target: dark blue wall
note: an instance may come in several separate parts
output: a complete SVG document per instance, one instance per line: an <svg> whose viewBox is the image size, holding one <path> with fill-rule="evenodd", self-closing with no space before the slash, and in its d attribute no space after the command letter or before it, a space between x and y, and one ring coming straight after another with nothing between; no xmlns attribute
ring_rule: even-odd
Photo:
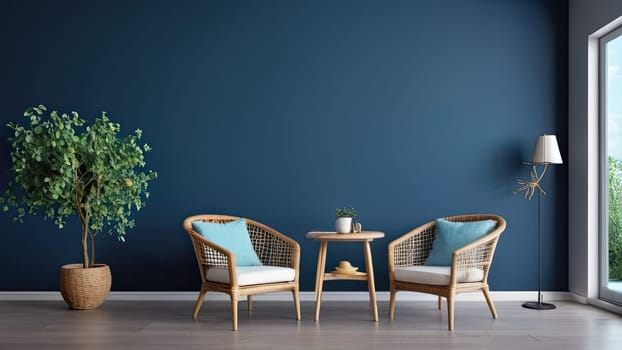
<svg viewBox="0 0 622 350"><path fill-rule="evenodd" d="M370 1L4 1L0 11L0 124L22 120L23 109L40 102L60 111L77 110L90 121L102 109L127 132L140 127L153 150L148 156L148 167L159 172L146 207L135 216L137 225L124 244L105 236L98 240L97 260L111 264L114 290L198 290L199 278L190 242L180 224L186 216L202 213L225 213L256 219L296 239L302 245L301 289L312 291L318 244L305 238L307 230L332 230L334 209L343 205L357 208L364 228L385 231L387 238L373 242L378 290L388 289L386 247L390 240L421 224L444 215L493 212L505 216L509 226L500 241L490 279L492 290L533 290L537 288L537 203L512 194L516 179L528 177L528 168L520 163L528 159L536 136L545 132L558 134L563 156L567 155L567 5L565 1L512 0ZM62 230L36 216L21 224L13 224L9 215L0 213L0 290L57 290L59 265L80 261L79 227L75 221ZM550 195L543 200L543 290L567 290L567 167L555 165L543 183ZM327 266L346 258L363 269L362 247L355 244L329 246ZM0 130L0 190L9 182L8 127ZM354 282L330 282L326 289L364 290L365 285Z"/></svg>

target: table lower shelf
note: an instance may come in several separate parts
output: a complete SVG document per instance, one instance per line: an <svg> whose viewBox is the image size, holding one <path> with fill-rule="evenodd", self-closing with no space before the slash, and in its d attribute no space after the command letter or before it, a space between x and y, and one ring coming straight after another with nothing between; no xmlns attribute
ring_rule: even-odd
<svg viewBox="0 0 622 350"><path fill-rule="evenodd" d="M366 273L348 274L343 274L334 272L330 272L328 273L324 273L324 281L329 280L358 280L367 281L368 279L368 274Z"/></svg>

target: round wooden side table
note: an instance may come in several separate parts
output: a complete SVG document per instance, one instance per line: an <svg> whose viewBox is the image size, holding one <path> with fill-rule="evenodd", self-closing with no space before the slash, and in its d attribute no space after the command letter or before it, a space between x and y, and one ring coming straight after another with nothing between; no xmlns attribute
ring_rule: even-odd
<svg viewBox="0 0 622 350"><path fill-rule="evenodd" d="M367 281L374 322L378 320L378 312L376 298L373 267L370 242L376 239L384 237L384 233L376 231L364 231L357 233L352 233L338 234L334 232L320 232L315 231L306 233L306 237L316 240L320 242L320 247L318 257L315 294L316 294L315 312L314 321L319 320L319 316L323 285L325 280L358 280ZM363 242L366 267L366 272L351 273L325 272L326 256L328 242Z"/></svg>

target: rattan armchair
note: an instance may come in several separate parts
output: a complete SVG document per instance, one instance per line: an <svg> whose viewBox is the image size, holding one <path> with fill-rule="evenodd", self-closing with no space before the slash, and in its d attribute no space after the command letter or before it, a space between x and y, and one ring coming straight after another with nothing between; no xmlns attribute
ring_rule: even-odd
<svg viewBox="0 0 622 350"><path fill-rule="evenodd" d="M408 269L421 269L417 266L423 266L430 252L436 233L436 221L432 221L416 228L391 242L388 247L388 256L390 291L389 320L394 318L397 291L412 291L438 295L438 309L441 310L441 298L445 297L447 301L449 331L454 329L454 306L455 296L460 293L467 292L482 291L486 300L493 318L497 319L497 313L490 295L487 280L495 249L500 235L506 229L506 220L500 216L487 214L472 214L447 217L443 219L455 222L468 222L486 220L496 220L496 225L492 232L477 240L454 251L452 255L451 264L444 272L449 274L446 283L438 284L418 283L400 280L396 276L396 271L402 272ZM468 274L476 276L476 280L465 278Z"/></svg>
<svg viewBox="0 0 622 350"><path fill-rule="evenodd" d="M300 247L298 243L273 229L267 226L246 218L247 227L253 247L261 263L266 266L292 268L295 272L295 277L290 281L282 281L271 283L241 285L238 280L238 269L235 263L235 256L229 251L209 241L193 229L192 222L197 221L216 223L226 223L239 219L239 217L223 215L204 215L190 216L183 221L183 227L189 235L193 245L198 264L202 282L200 292L193 313L193 318L196 319L207 291L227 293L231 298L232 327L234 331L238 329L238 298L247 296L249 316L252 309L252 295L271 292L292 291L297 321L301 319L299 296L299 277ZM217 282L207 278L210 269L228 270L227 279L229 283Z"/></svg>

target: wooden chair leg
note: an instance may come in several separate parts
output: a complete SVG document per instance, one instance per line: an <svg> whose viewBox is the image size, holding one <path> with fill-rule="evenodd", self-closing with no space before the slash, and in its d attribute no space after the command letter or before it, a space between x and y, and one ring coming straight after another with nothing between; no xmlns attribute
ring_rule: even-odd
<svg viewBox="0 0 622 350"><path fill-rule="evenodd" d="M301 320L300 301L299 294L299 290L298 288L294 288L296 289L292 290L294 300L296 315L296 320L300 321Z"/></svg>
<svg viewBox="0 0 622 350"><path fill-rule="evenodd" d="M490 311L494 320L495 319L497 318L497 313L494 305L489 293L489 289L490 288L486 287L482 289L482 290Z"/></svg>
<svg viewBox="0 0 622 350"><path fill-rule="evenodd" d="M231 295L231 303L232 323L232 330L237 332L238 328L238 305L237 296L233 295Z"/></svg>
<svg viewBox="0 0 622 350"><path fill-rule="evenodd" d="M442 308L442 297L440 296L438 296L438 310L441 310Z"/></svg>
<svg viewBox="0 0 622 350"><path fill-rule="evenodd" d="M396 296L397 290L393 287L391 287L390 294L389 314L389 319L392 320L394 319L395 306L396 302Z"/></svg>
<svg viewBox="0 0 622 350"><path fill-rule="evenodd" d="M451 292L447 297L448 318L448 327L449 331L452 331L454 327L454 301L455 295Z"/></svg>
<svg viewBox="0 0 622 350"><path fill-rule="evenodd" d="M248 316L250 318L252 314L252 310L253 306L252 297L253 296L249 295L247 297Z"/></svg>
<svg viewBox="0 0 622 350"><path fill-rule="evenodd" d="M200 292L193 311L193 319L196 320L200 309L202 305L206 292L207 291L202 289Z"/></svg>

